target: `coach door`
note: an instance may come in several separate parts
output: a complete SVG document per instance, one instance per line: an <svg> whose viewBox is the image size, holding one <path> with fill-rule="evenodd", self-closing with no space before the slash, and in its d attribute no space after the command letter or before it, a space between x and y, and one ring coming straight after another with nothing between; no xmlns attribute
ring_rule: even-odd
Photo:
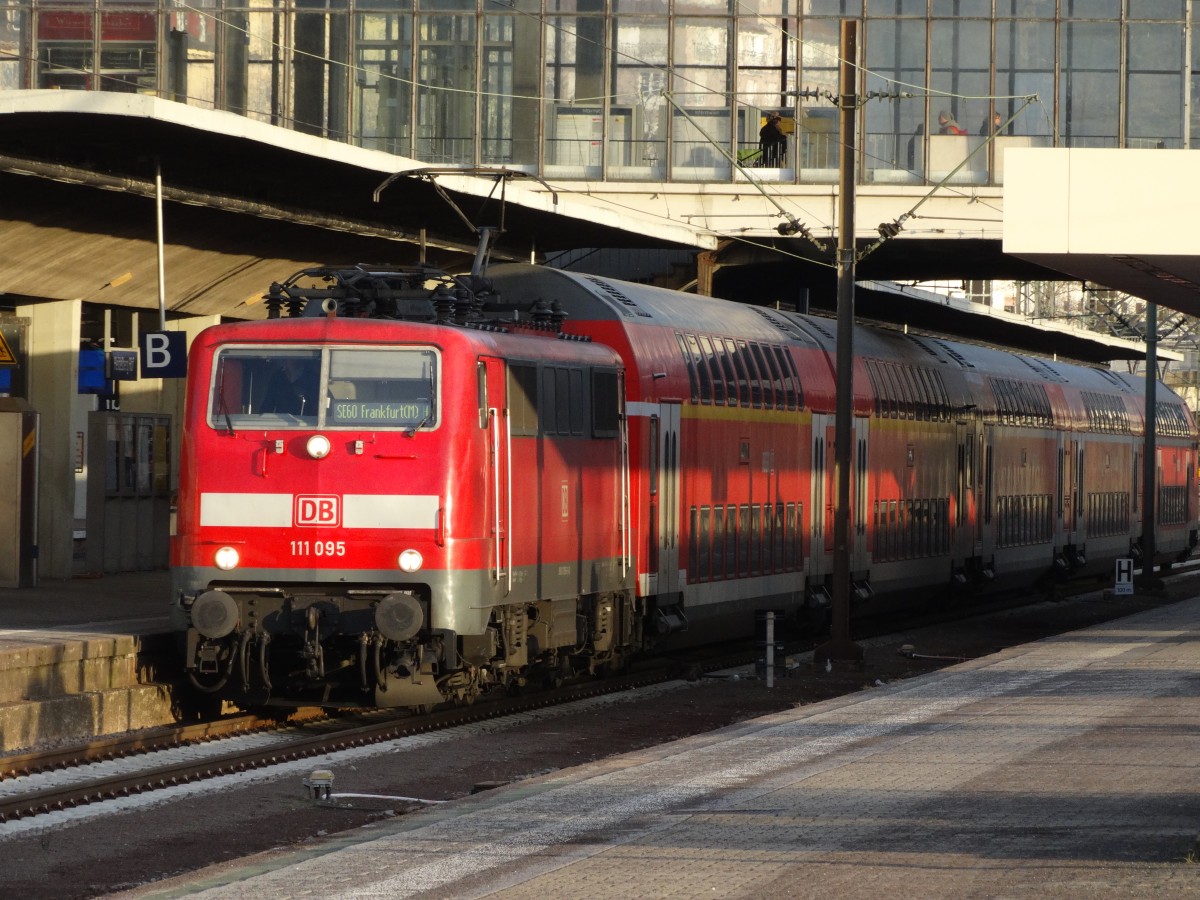
<svg viewBox="0 0 1200 900"><path fill-rule="evenodd" d="M981 523L976 501L977 469L974 450L976 446L975 430L971 424L960 421L957 427L955 493L952 527L953 541L951 551L955 566L961 564L964 559L978 555L979 551Z"/></svg>
<svg viewBox="0 0 1200 900"><path fill-rule="evenodd" d="M511 452L511 420L506 395L506 368L503 360L482 356L478 363L479 423L485 434L487 451L486 518L486 529L491 541L490 566L493 584L505 595L512 589L512 549L509 537L511 514L511 471L509 463Z"/></svg>
<svg viewBox="0 0 1200 900"><path fill-rule="evenodd" d="M829 456L833 446L835 430L832 416L814 414L812 418L811 487L811 555L810 580L822 577L829 573L828 561L832 552L833 530L833 499L836 493L832 484L834 466L829 463Z"/></svg>
<svg viewBox="0 0 1200 900"><path fill-rule="evenodd" d="M1063 543L1067 545L1075 545L1077 541L1078 518L1076 514L1078 481L1079 441L1060 434L1060 498L1062 514Z"/></svg>
<svg viewBox="0 0 1200 900"><path fill-rule="evenodd" d="M651 495L649 499L651 549L654 557L650 570L652 581L649 592L662 597L680 593L679 572L680 490L680 456L679 439L681 406L677 403L662 403L657 416L651 416L649 448L652 471L649 483Z"/></svg>
<svg viewBox="0 0 1200 900"><path fill-rule="evenodd" d="M850 524L852 535L851 542L853 550L851 562L852 572L863 572L869 568L868 556L867 535L868 511L870 499L868 441L869 419L857 416L854 420L854 432L853 469L855 476L851 487L853 516Z"/></svg>

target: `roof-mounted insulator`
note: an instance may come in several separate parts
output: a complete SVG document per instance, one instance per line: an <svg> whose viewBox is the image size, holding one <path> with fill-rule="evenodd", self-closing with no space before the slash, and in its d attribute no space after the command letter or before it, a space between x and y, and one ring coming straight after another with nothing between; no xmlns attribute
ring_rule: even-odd
<svg viewBox="0 0 1200 900"><path fill-rule="evenodd" d="M282 285L277 282L272 282L267 293L262 298L265 303L268 319L275 319L280 317L280 312L282 308L285 298L282 292Z"/></svg>
<svg viewBox="0 0 1200 900"><path fill-rule="evenodd" d="M456 301L456 320L458 324L466 324L476 314L474 300L469 290L464 287L460 286L455 289Z"/></svg>
<svg viewBox="0 0 1200 900"><path fill-rule="evenodd" d="M436 314L437 322L441 324L449 324L454 321L456 304L454 296L448 287L444 284L437 287L433 300Z"/></svg>
<svg viewBox="0 0 1200 900"><path fill-rule="evenodd" d="M550 320L552 328L558 332L562 332L562 327L567 317L566 313L557 299L551 302Z"/></svg>
<svg viewBox="0 0 1200 900"><path fill-rule="evenodd" d="M534 325L539 328L549 329L551 325L552 315L552 307L550 303L544 299L538 299L531 309L531 313Z"/></svg>

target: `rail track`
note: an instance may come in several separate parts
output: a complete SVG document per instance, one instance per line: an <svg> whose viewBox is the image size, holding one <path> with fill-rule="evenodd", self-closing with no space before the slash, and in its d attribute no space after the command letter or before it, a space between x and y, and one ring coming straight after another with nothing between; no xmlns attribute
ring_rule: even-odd
<svg viewBox="0 0 1200 900"><path fill-rule="evenodd" d="M0 764L0 823L157 790L449 728L654 685L681 676L678 662L670 667L657 666L635 673L421 715L373 712L319 719L283 726L251 716L157 730L152 733L95 741L83 746L7 757ZM750 663L754 653L750 651L736 654L725 653L687 664L697 671ZM164 764L155 761L167 750L211 744L201 758L178 759ZM94 775L99 763L136 756L146 764L129 763L133 771ZM219 749L222 739L258 735L252 746L226 751ZM37 788L38 776L70 769L70 776L49 787Z"/></svg>
<svg viewBox="0 0 1200 900"><path fill-rule="evenodd" d="M420 715L375 711L332 716L309 714L286 724L246 715L98 740L79 746L0 757L0 823L21 819L323 755L645 687L688 675L754 663L761 655L759 648L745 646L652 661L642 671ZM883 639L889 631L987 615L1030 603L1009 598L923 616L917 621L879 623L870 634L861 630L858 639ZM1200 567L1191 565L1174 570L1167 578L1173 581L1198 574ZM781 653L796 655L812 649L812 642L788 644ZM137 757L118 772L102 772L103 763ZM169 758L169 751L202 746L204 750ZM65 773L62 778L49 778L50 773ZM252 739L240 742L228 740L236 737ZM225 751L223 744L238 746Z"/></svg>

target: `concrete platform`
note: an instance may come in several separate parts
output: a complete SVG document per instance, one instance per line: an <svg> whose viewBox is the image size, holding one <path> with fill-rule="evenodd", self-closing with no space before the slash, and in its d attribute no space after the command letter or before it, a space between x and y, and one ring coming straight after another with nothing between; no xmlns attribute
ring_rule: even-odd
<svg viewBox="0 0 1200 900"><path fill-rule="evenodd" d="M167 646L169 573L158 571L43 583L34 589L0 589L0 754L39 745L86 740L95 736L174 722L170 691L159 683L155 669Z"/></svg>
<svg viewBox="0 0 1200 900"><path fill-rule="evenodd" d="M536 778L411 815L378 828L338 836L315 848L273 852L138 890L133 895L227 898L332 897L553 897L557 898L710 897L1200 897L1200 864L1193 860L1200 826L1200 599L1196 599L1009 650L925 676L752 721L720 731Z"/></svg>

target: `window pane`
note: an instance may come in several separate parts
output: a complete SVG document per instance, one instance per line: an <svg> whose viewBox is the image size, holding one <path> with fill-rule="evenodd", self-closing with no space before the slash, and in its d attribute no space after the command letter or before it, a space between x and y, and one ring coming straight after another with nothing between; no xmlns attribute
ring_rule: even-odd
<svg viewBox="0 0 1200 900"><path fill-rule="evenodd" d="M1183 20L1185 11L1185 0L1128 0L1128 17L1133 19Z"/></svg>
<svg viewBox="0 0 1200 900"><path fill-rule="evenodd" d="M1024 108L1004 134L1009 135L1035 135L1049 137L1053 132L1054 62L1054 31L1044 23L1028 22L1001 22L996 25L996 74L995 93L1001 96L1018 97L1037 95L1038 100ZM996 107L1005 122L1022 105L1021 100L997 100Z"/></svg>
<svg viewBox="0 0 1200 900"><path fill-rule="evenodd" d="M731 134L728 88L729 59L728 20L679 18L675 20L671 89L676 102L684 111L675 110L673 125L674 165L686 171L676 172L676 177L710 180L727 177L730 166L727 156Z"/></svg>
<svg viewBox="0 0 1200 900"><path fill-rule="evenodd" d="M1057 0L996 0L996 17L1022 17L1055 18Z"/></svg>
<svg viewBox="0 0 1200 900"><path fill-rule="evenodd" d="M1183 98L1183 37L1181 29L1175 26L1132 24L1128 30L1128 82L1126 102L1126 134L1128 147L1181 147Z"/></svg>
<svg viewBox="0 0 1200 900"><path fill-rule="evenodd" d="M1067 146L1084 147L1115 147L1118 132L1119 60L1120 55L1119 26L1114 23L1063 22L1060 49L1062 71L1059 104L1059 128L1062 139Z"/></svg>
<svg viewBox="0 0 1200 900"><path fill-rule="evenodd" d="M991 0L933 0L931 13L935 16L966 16L990 18L991 14Z"/></svg>
<svg viewBox="0 0 1200 900"><path fill-rule="evenodd" d="M365 13L355 17L358 74L355 80L356 118L354 140L362 146L400 155L411 155L412 49L412 20L411 16Z"/></svg>
<svg viewBox="0 0 1200 900"><path fill-rule="evenodd" d="M1122 0L1062 0L1061 16L1065 20L1069 18L1078 19L1086 18L1099 19L1115 19L1120 17Z"/></svg>
<svg viewBox="0 0 1200 900"><path fill-rule="evenodd" d="M804 181L836 182L839 159L836 109L823 95L836 95L838 87L838 56L840 44L840 25L837 20L807 18L802 22L801 67L801 82L805 88L815 90L819 96L801 98L797 112L797 163ZM867 104L868 130L873 107L883 104ZM873 81L868 76L868 86Z"/></svg>
<svg viewBox="0 0 1200 900"><path fill-rule="evenodd" d="M417 61L417 114L416 153L423 161L435 164L472 163L474 158L476 67L477 54L474 16L432 15L418 18L419 54Z"/></svg>
<svg viewBox="0 0 1200 900"><path fill-rule="evenodd" d="M907 181L916 179L924 173L926 114L920 99L906 99L890 102L868 103L865 110L866 134L864 144L865 166L869 180ZM866 90L887 93L922 93L925 85L926 22L912 20L881 20L868 22L865 58L869 73L866 79Z"/></svg>

